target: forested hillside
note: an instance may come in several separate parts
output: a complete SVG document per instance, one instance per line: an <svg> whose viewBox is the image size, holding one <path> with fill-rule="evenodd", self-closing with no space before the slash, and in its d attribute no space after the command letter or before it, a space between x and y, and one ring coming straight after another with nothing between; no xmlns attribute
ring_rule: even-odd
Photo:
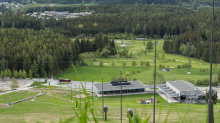
<svg viewBox="0 0 220 123"><path fill-rule="evenodd" d="M137 35L141 35L144 37L155 37L159 38L166 34L169 35L178 35L187 31L187 27L194 29L199 20L194 19L190 22L187 14L194 13L194 11L178 6L173 6L151 5L115 5L117 6L109 5L104 6L100 6L80 7L62 7L58 8L54 7L34 8L29 9L26 11L27 13L37 11L52 11L50 10L63 11L77 12L82 11L94 11L94 15L86 16L73 19L62 19L58 21L51 19L49 21L45 21L45 27L52 27L56 33L57 32L70 36L76 36L82 34L87 35L92 35L100 33L100 32L105 33L123 33Z"/></svg>
<svg viewBox="0 0 220 123"><path fill-rule="evenodd" d="M194 6L196 2L198 4L203 4L212 5L212 0L34 0L38 3L52 3L69 4L80 4L84 2L85 3L95 3L103 5L108 5L125 4L129 5L140 4L156 4L163 5L167 4L168 5L176 5L187 4L185 3L190 4ZM215 5L218 6L220 6L220 1L215 1ZM14 1L22 1L20 0L13 0ZM12 0L8 0L11 2Z"/></svg>
<svg viewBox="0 0 220 123"><path fill-rule="evenodd" d="M70 61L74 62L80 60L83 64L83 59L77 56L83 52L88 52L95 51L98 49L102 50L103 48L108 49L110 54L115 54L116 52L115 48L114 41L110 41L107 37L103 37L100 35L95 36L95 41L84 40L83 38L80 42L77 38L74 42L68 37L55 33L43 33L35 31L32 29L19 29L13 28L3 29L1 28L0 38L1 42L4 46L3 45L3 50L5 54L5 68L13 71L13 70L17 71L24 70L28 73L30 69L35 77L46 77L47 74L57 74L60 70L64 70L70 67ZM0 71L2 68L2 62L1 60ZM0 52L2 52L2 48L0 48Z"/></svg>

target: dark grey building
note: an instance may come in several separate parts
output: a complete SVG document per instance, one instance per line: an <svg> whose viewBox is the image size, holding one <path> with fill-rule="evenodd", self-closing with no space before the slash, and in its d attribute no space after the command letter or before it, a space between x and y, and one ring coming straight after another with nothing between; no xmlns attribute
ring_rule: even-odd
<svg viewBox="0 0 220 123"><path fill-rule="evenodd" d="M118 82L103 83L103 93L102 90L102 83L95 83L94 86L94 91L98 97L99 96L102 94L107 95L113 95L120 94L121 86L121 85L120 81L116 81ZM122 81L122 91L123 95L125 93L134 94L138 92L138 93L143 92L144 92L145 88L145 86L139 81Z"/></svg>

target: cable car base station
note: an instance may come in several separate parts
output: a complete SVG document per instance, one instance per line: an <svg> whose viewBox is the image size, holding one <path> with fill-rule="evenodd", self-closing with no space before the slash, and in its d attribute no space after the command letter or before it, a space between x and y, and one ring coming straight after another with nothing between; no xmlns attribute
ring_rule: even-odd
<svg viewBox="0 0 220 123"><path fill-rule="evenodd" d="M189 82L186 82L182 80L178 80L180 81L166 81L166 84L162 84L156 85L156 89L157 87L159 89L155 92L170 103L206 103L205 98L205 92L204 92ZM102 83L96 83L93 85L94 89L94 91L98 97L102 97L102 93L104 97L105 96L117 96L121 95L121 85L122 87L122 95L142 94L153 93L154 93L153 89L149 89L155 87L152 85L144 85L142 82L138 81L115 81L117 82L103 83L103 85L102 87Z"/></svg>

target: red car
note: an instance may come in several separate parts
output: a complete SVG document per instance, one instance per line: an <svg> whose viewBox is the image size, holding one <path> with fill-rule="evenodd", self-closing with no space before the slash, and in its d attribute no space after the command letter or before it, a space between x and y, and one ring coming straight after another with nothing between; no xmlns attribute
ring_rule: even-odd
<svg viewBox="0 0 220 123"><path fill-rule="evenodd" d="M72 81L69 79L59 79L60 84L62 82L66 82L70 83Z"/></svg>

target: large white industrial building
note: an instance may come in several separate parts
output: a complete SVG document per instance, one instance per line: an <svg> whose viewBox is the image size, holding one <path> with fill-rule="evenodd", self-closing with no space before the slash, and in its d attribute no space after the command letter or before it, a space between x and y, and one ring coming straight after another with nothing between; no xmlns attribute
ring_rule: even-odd
<svg viewBox="0 0 220 123"><path fill-rule="evenodd" d="M167 81L166 84L160 85L158 86L159 90L160 90L167 96L176 100L181 103L189 103L187 102L194 103L206 103L205 100L205 93L201 90L192 84L193 83L182 81L184 80L180 80L178 81Z"/></svg>

